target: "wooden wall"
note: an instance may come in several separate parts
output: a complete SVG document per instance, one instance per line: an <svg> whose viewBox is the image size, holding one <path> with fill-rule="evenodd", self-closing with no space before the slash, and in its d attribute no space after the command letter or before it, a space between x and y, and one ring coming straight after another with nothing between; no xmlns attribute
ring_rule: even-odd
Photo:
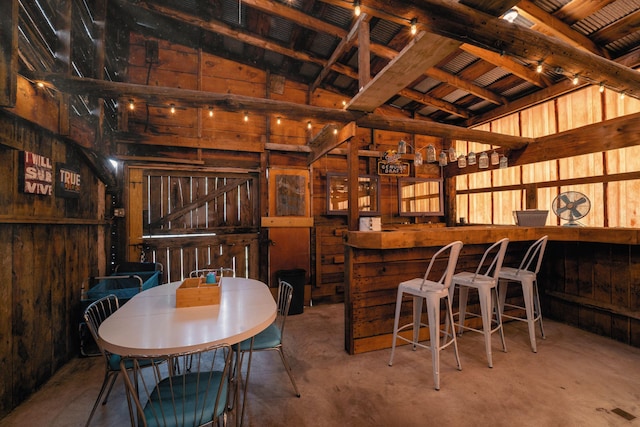
<svg viewBox="0 0 640 427"><path fill-rule="evenodd" d="M636 245L586 242L559 242L549 241L540 280L544 295L542 302L545 316L636 347L640 347L640 281L640 248Z"/></svg>
<svg viewBox="0 0 640 427"><path fill-rule="evenodd" d="M78 326L80 318L80 299L82 282L91 275L103 274L107 265L105 248L107 244L108 225L105 219L105 189L75 150L53 134L0 112L0 244L0 353L0 417L4 416L48 380L53 373L69 360L79 354L78 337ZM52 196L25 194L19 190L18 169L19 153L23 149L51 158L54 169L57 163L76 163L81 175L81 193L78 199L57 198L55 190Z"/></svg>

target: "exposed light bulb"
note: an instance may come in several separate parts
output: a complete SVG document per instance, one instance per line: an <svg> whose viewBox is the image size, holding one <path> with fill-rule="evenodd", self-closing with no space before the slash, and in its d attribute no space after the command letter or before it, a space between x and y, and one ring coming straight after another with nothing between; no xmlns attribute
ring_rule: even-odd
<svg viewBox="0 0 640 427"><path fill-rule="evenodd" d="M605 88L603 84L601 83L600 82L599 88L599 92L602 93L603 93Z"/></svg>
<svg viewBox="0 0 640 427"><path fill-rule="evenodd" d="M209 117L213 117L214 116L214 112L213 107L209 107Z"/></svg>
<svg viewBox="0 0 640 427"><path fill-rule="evenodd" d="M336 128L333 129L333 134L336 135L338 134L338 129Z"/></svg>
<svg viewBox="0 0 640 427"><path fill-rule="evenodd" d="M133 111L135 108L134 102L133 100L129 100L129 109Z"/></svg>
<svg viewBox="0 0 640 427"><path fill-rule="evenodd" d="M276 118L276 122L278 126L279 125L281 124L281 118L279 116Z"/></svg>
<svg viewBox="0 0 640 427"><path fill-rule="evenodd" d="M579 83L579 79L578 75L576 75L574 76L572 81L573 85L577 85Z"/></svg>
<svg viewBox="0 0 640 427"><path fill-rule="evenodd" d="M244 122L248 122L249 118L249 116L248 112L245 112L244 115Z"/></svg>
<svg viewBox="0 0 640 427"><path fill-rule="evenodd" d="M542 63L543 62L539 61L536 68L536 72L538 73L542 73L543 69Z"/></svg>
<svg viewBox="0 0 640 427"><path fill-rule="evenodd" d="M620 98L621 100L625 98L625 92L621 92L620 94Z"/></svg>
<svg viewBox="0 0 640 427"><path fill-rule="evenodd" d="M359 17L361 13L360 1L359 0L355 0L354 3L354 15L357 17Z"/></svg>
<svg viewBox="0 0 640 427"><path fill-rule="evenodd" d="M312 129L312 125L311 121L308 121L307 124L307 129L310 130Z"/></svg>
<svg viewBox="0 0 640 427"><path fill-rule="evenodd" d="M175 105L173 104L170 105L170 110L171 114L175 114Z"/></svg>
<svg viewBox="0 0 640 427"><path fill-rule="evenodd" d="M42 81L38 81L37 83L37 87L42 88L44 88L45 85L44 84Z"/></svg>
<svg viewBox="0 0 640 427"><path fill-rule="evenodd" d="M410 31L412 35L415 35L417 32L417 20L418 19L414 18L411 20Z"/></svg>

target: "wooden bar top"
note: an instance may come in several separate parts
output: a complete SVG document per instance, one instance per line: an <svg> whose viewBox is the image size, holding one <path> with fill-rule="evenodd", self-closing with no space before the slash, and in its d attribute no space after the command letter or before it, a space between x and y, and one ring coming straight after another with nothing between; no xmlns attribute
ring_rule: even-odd
<svg viewBox="0 0 640 427"><path fill-rule="evenodd" d="M640 229L630 228L569 227L563 226L530 227L503 225L473 225L453 227L425 227L415 226L379 231L349 231L344 234L344 245L364 249L399 249L406 248L440 246L458 240L466 244L478 244L494 242L507 236L511 241L522 241L535 240L544 235L549 235L549 240L556 241L595 242L604 243L638 245L640 241Z"/></svg>

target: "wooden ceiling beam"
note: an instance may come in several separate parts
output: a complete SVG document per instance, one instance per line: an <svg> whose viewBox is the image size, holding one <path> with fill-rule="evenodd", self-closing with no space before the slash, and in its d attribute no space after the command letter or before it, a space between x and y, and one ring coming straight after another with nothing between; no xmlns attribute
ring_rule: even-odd
<svg viewBox="0 0 640 427"><path fill-rule="evenodd" d="M435 98L427 94L411 89L406 88L401 90L398 94L411 100L424 104L432 105L441 110L466 119L470 118L473 115L468 111L453 104L437 98Z"/></svg>
<svg viewBox="0 0 640 427"><path fill-rule="evenodd" d="M515 62L512 58L469 44L462 44L461 49L484 60L509 71L519 77L541 88L547 87L552 85L552 81L542 74L519 63Z"/></svg>
<svg viewBox="0 0 640 427"><path fill-rule="evenodd" d="M424 71L436 65L445 57L460 46L460 42L430 33L421 32L365 86L355 95L347 105L347 109L357 111L371 112L402 90L419 77L424 74Z"/></svg>
<svg viewBox="0 0 640 427"><path fill-rule="evenodd" d="M433 67L426 71L425 75L450 85L468 92L478 97L486 100L498 105L502 105L508 103L508 100L504 97L493 92L485 88L479 86L468 80L464 79L440 69L436 67Z"/></svg>
<svg viewBox="0 0 640 427"><path fill-rule="evenodd" d="M338 60L352 45L356 41L360 25L370 19L366 14L361 14L357 19L349 32L340 42L325 65L320 72L310 87L310 92L313 93L318 88L320 84L326 77L331 70L331 68Z"/></svg>
<svg viewBox="0 0 640 427"><path fill-rule="evenodd" d="M457 127L434 122L410 119L386 117L372 114L367 114L357 119L356 124L360 127L409 133L435 136L444 138L476 142L500 146L507 149L521 149L534 140L533 138L506 135L485 131L462 128Z"/></svg>
<svg viewBox="0 0 640 427"><path fill-rule="evenodd" d="M322 107L277 100L222 93L215 93L203 91L170 87L152 86L100 80L47 73L34 76L34 78L64 93L102 98L143 100L148 102L168 105L171 101L183 107L198 108L211 106L227 111L244 111L267 115L277 112L280 116L303 121L312 117L317 121L341 123L349 123L355 121L357 125L363 127L472 141L504 146L510 148L520 148L533 140L526 138L474 130L429 121L400 118L385 117L369 113L364 117L362 112Z"/></svg>

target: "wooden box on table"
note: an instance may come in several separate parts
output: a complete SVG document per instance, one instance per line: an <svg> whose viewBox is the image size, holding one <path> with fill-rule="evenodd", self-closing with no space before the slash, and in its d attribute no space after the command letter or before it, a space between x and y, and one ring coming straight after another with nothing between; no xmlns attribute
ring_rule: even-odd
<svg viewBox="0 0 640 427"><path fill-rule="evenodd" d="M176 307L178 308L211 305L220 304L220 284L218 283L211 284L205 283L205 279L200 277L194 278L186 278L176 290Z"/></svg>

